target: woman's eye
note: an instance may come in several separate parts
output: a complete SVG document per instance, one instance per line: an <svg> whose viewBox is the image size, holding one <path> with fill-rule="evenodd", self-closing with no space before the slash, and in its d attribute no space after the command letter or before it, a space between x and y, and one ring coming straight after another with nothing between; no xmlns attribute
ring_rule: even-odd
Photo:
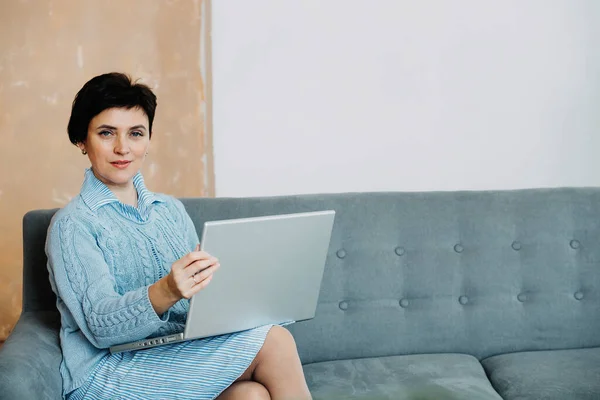
<svg viewBox="0 0 600 400"><path fill-rule="evenodd" d="M105 131L101 131L100 134L102 136L108 136L112 134L112 132L107 130L103 130Z"/></svg>
<svg viewBox="0 0 600 400"><path fill-rule="evenodd" d="M136 137L140 137L143 136L143 133L139 131L133 131L131 134Z"/></svg>

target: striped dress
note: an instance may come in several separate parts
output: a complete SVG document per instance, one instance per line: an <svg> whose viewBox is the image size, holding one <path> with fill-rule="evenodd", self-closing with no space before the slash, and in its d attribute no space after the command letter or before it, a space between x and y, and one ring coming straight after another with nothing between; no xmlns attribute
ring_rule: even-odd
<svg viewBox="0 0 600 400"><path fill-rule="evenodd" d="M270 326L265 326L250 331L185 342L147 349L142 351L118 353L113 355L107 355L82 387L76 390L69 396L67 400L92 399L129 399L133 400L160 399L214 399L245 371L262 345Z"/></svg>
<svg viewBox="0 0 600 400"><path fill-rule="evenodd" d="M190 301L181 300L162 315L156 315L148 296L148 287L169 273L172 263L194 249L199 240L194 226L181 202L170 196L153 193L146 189L141 173L135 176L133 182L138 193L138 208L119 202L111 191L88 168L80 194L54 216L48 232L46 250L51 285L57 296L57 307L61 314L60 340L63 357L60 367L63 384L63 399L214 399L247 369L264 343L270 325L242 332L183 342L132 352L110 354L108 348L114 345L183 331Z"/></svg>

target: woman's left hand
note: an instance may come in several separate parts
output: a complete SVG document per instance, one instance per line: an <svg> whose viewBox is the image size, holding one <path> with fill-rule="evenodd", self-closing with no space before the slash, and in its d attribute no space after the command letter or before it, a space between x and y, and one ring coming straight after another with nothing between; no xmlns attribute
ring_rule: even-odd
<svg viewBox="0 0 600 400"><path fill-rule="evenodd" d="M159 316L165 312L178 301L184 298L188 299L206 287L210 282L214 273L220 266L218 259L205 252L200 250L198 245L194 251L187 254L172 264L170 273L149 287L148 294L153 307Z"/></svg>

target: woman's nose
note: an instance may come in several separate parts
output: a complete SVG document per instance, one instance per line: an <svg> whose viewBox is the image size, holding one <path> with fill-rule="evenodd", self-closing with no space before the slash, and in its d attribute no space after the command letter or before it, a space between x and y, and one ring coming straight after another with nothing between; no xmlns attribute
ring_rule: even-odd
<svg viewBox="0 0 600 400"><path fill-rule="evenodd" d="M120 137L116 141L115 145L114 152L118 154L127 154L129 151L129 146L126 138Z"/></svg>

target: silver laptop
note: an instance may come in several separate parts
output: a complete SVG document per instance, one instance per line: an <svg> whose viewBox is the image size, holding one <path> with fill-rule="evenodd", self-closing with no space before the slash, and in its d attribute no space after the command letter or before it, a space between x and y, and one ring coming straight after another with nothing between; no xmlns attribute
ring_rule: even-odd
<svg viewBox="0 0 600 400"><path fill-rule="evenodd" d="M314 318L334 221L335 210L205 222L201 241L201 249L218 258L221 266L207 287L192 297L184 332L110 347L112 353L144 349L171 343L245 330L268 324L280 324Z"/></svg>

